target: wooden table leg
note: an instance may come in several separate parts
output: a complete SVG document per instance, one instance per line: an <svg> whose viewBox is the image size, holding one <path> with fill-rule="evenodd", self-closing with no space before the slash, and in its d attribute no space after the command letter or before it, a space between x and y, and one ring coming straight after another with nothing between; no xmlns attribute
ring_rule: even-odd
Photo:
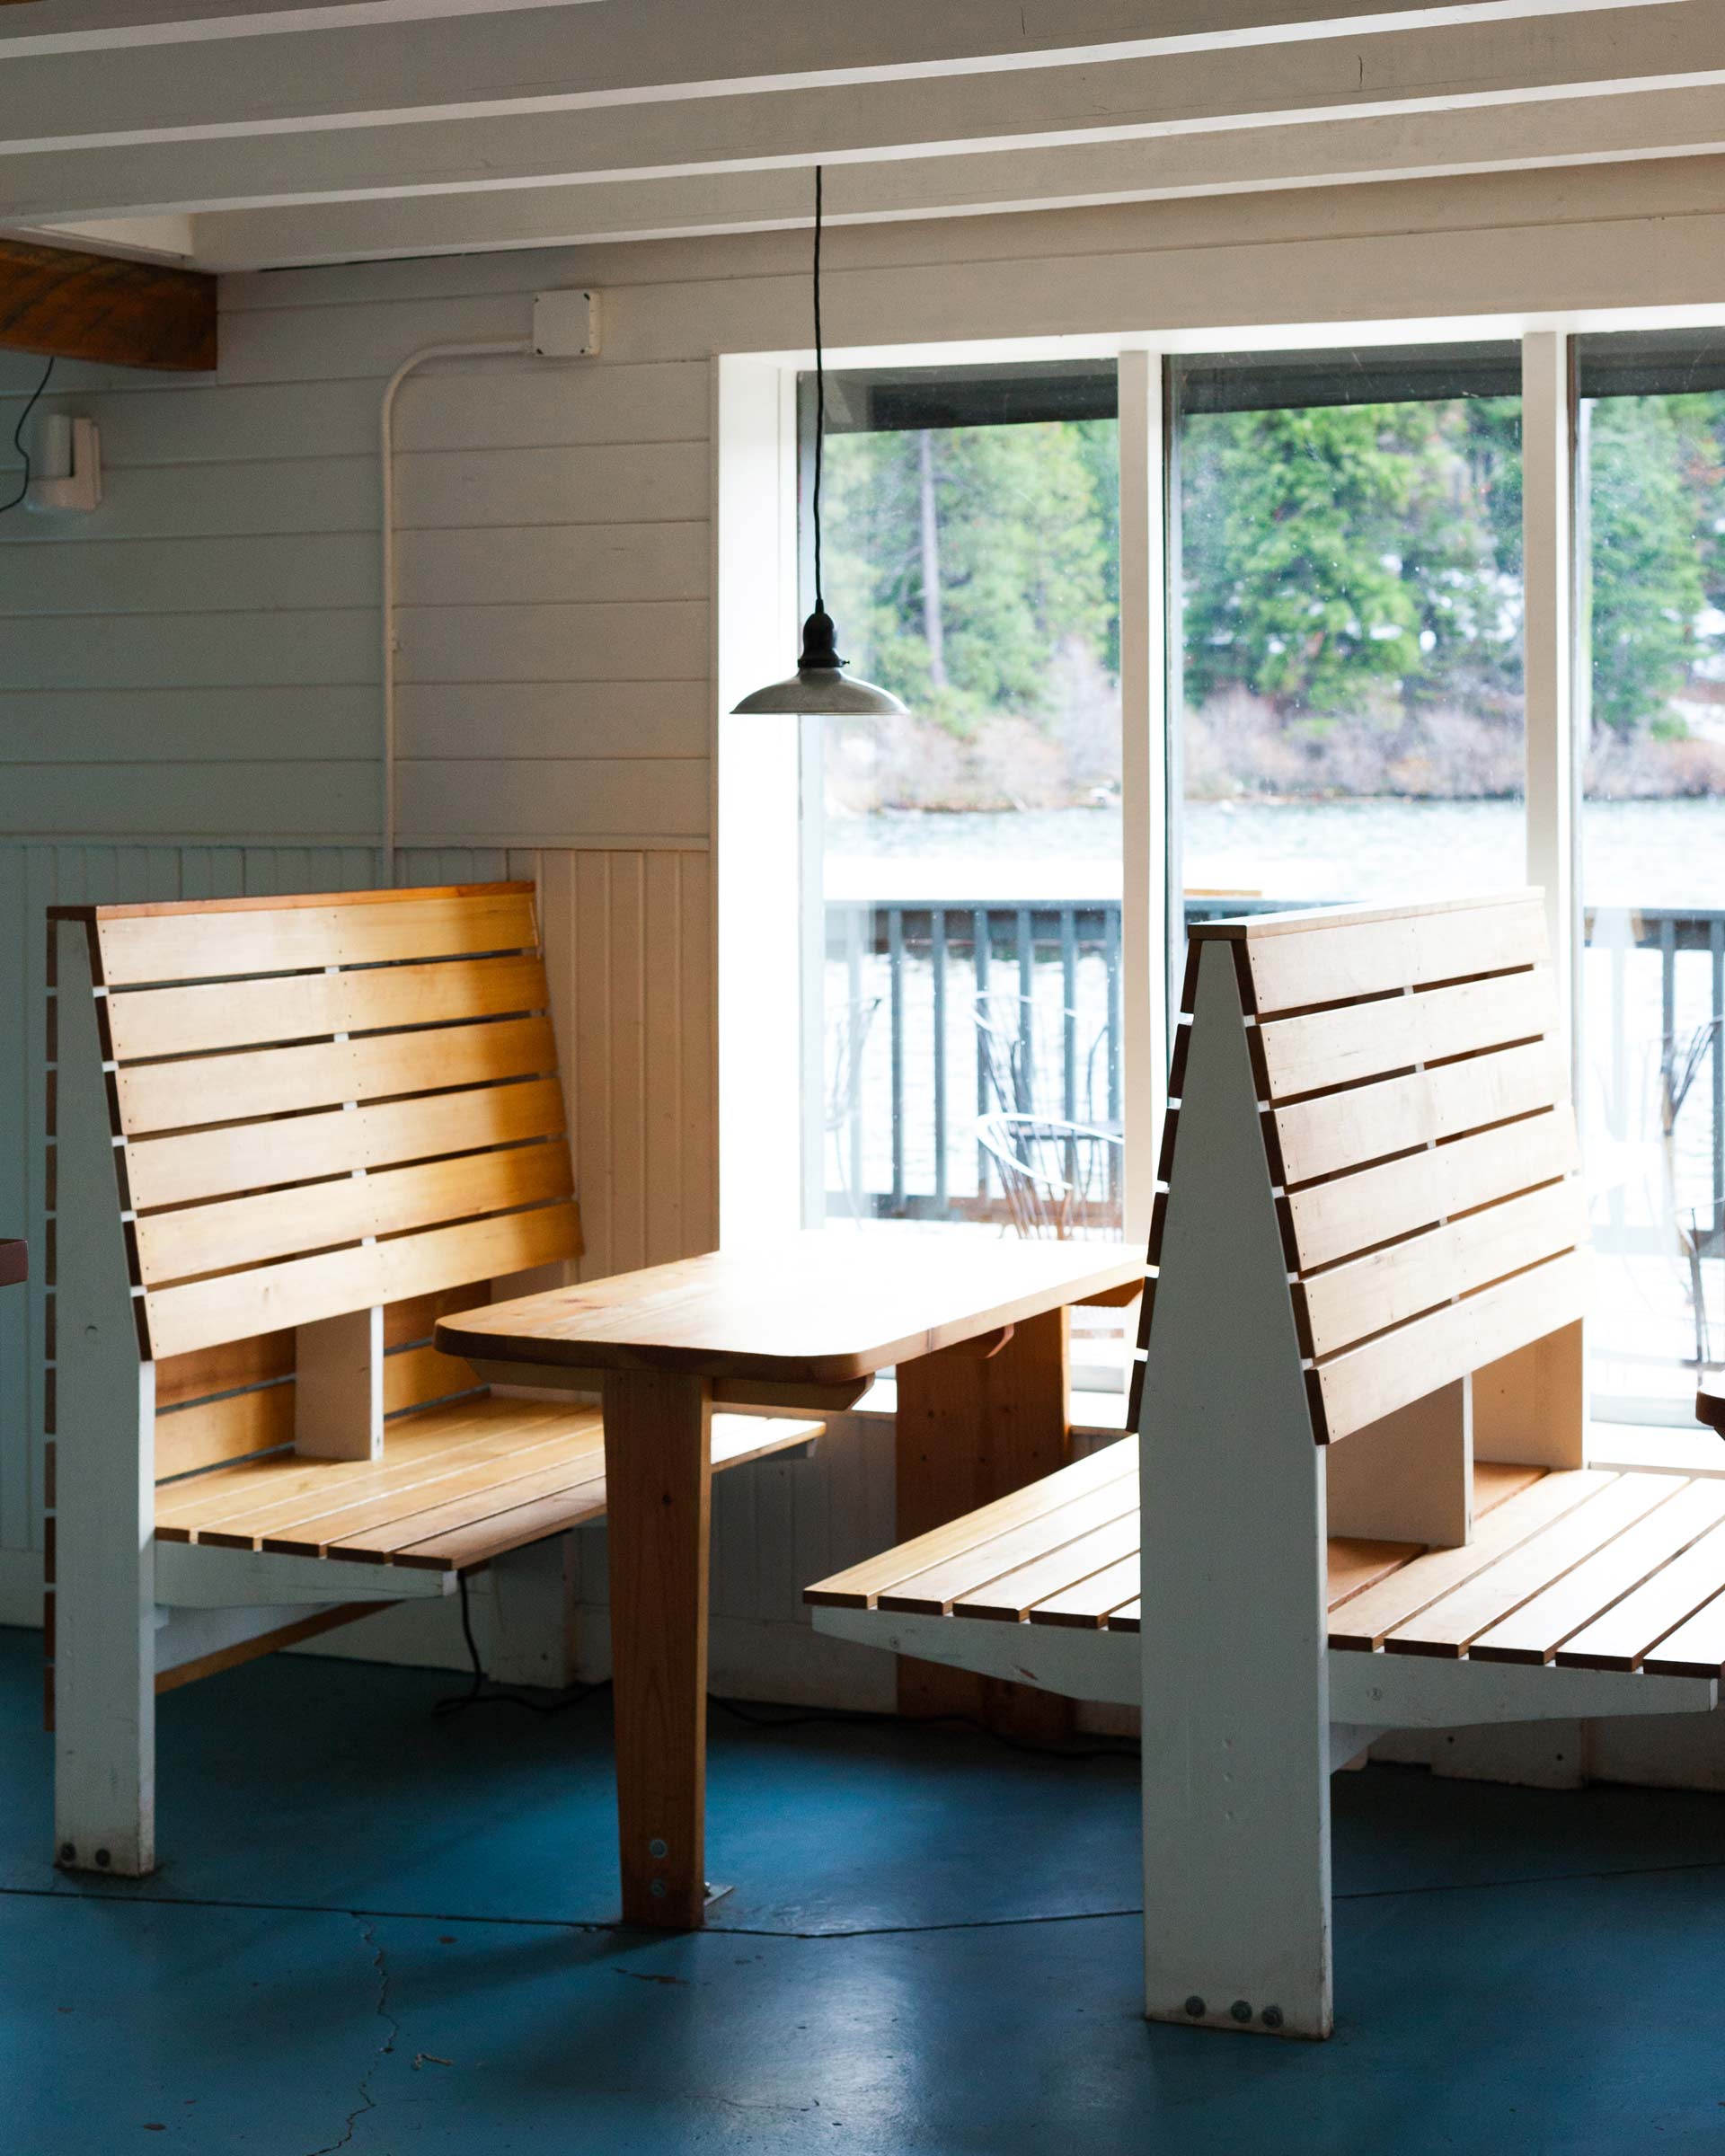
<svg viewBox="0 0 1725 2156"><path fill-rule="evenodd" d="M986 1339L941 1350L898 1365L896 1443L897 1533L902 1542L1056 1471L1070 1458L1068 1312L1063 1307L1021 1322L992 1355ZM958 1714L1030 1741L1057 1742L1070 1728L1069 1703L1051 1693L902 1657L898 1664L898 1710L907 1715Z"/></svg>
<svg viewBox="0 0 1725 2156"><path fill-rule="evenodd" d="M606 1374L604 1401L616 1766L624 1921L679 1931L699 1928L705 1919L704 1803L708 1618L711 1384L699 1375L624 1370Z"/></svg>

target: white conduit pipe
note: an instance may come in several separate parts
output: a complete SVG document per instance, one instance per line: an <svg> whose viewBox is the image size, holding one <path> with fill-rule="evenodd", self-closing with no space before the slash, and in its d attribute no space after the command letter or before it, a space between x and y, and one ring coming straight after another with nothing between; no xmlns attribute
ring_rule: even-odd
<svg viewBox="0 0 1725 2156"><path fill-rule="evenodd" d="M381 529L380 588L382 738L381 755L380 881L386 888L394 884L396 846L396 702L394 495L393 423L395 397L407 375L431 359L489 356L526 356L534 350L530 340L522 340L438 343L416 349L396 368L384 389L380 411Z"/></svg>

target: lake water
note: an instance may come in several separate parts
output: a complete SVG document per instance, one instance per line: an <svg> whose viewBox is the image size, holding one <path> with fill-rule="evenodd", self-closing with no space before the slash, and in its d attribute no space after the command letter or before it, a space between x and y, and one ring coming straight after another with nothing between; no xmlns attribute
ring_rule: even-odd
<svg viewBox="0 0 1725 2156"><path fill-rule="evenodd" d="M1184 814L1184 880L1189 888L1258 894L1296 902L1435 897L1513 887L1526 879L1522 804L1505 800L1428 801L1376 799L1330 802L1209 802L1190 805ZM1119 897L1121 888L1122 818L1118 807L1051 811L889 814L828 820L824 838L827 897L963 902ZM1583 814L1584 891L1589 905L1725 908L1725 799L1592 803Z"/></svg>

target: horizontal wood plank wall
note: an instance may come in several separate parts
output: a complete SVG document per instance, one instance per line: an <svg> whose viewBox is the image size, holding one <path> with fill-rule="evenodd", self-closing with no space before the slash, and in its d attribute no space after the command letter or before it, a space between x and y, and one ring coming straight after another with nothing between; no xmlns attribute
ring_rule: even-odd
<svg viewBox="0 0 1725 2156"><path fill-rule="evenodd" d="M592 851L456 847L405 849L397 873L402 884L536 880L586 1247L582 1270L591 1276L693 1254L712 1245L717 1232L712 1120L709 855L703 850L611 848ZM252 895L369 887L376 876L368 848L0 845L0 1222L16 1223L40 1250L44 1225L44 908L53 904ZM44 1326L41 1267L28 1287L0 1298L0 1620L34 1622L33 1556L41 1548Z"/></svg>
<svg viewBox="0 0 1725 2156"><path fill-rule="evenodd" d="M62 365L42 407L93 415L102 426L105 499L90 517L0 519L0 835L366 843L379 827L377 413L384 380L404 355L429 340L526 333L535 288L571 281L563 265L538 257L511 267L507 287L459 271L431 302L367 304L367 278L339 298L308 285L303 306L258 305L257 280L226 280L223 321L233 338L213 383ZM578 367L515 357L435 363L403 384L397 408L399 829L407 843L705 846L709 831L710 367L695 355L643 362L609 355ZM0 440L9 437L40 365L0 351Z"/></svg>

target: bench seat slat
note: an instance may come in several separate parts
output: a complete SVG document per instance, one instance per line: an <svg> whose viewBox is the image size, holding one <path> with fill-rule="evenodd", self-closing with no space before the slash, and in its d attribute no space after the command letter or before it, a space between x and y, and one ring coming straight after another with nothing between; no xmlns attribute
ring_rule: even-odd
<svg viewBox="0 0 1725 2156"><path fill-rule="evenodd" d="M406 1235L393 1241L297 1259L146 1294L145 1309L152 1346L156 1354L181 1353L252 1332L303 1323L481 1277L494 1277L576 1257L580 1250L578 1214L571 1205L554 1205Z"/></svg>
<svg viewBox="0 0 1725 2156"><path fill-rule="evenodd" d="M1543 1466L1524 1463L1474 1461L1472 1478L1475 1522L1499 1506L1541 1481L1549 1471Z"/></svg>
<svg viewBox="0 0 1725 2156"><path fill-rule="evenodd" d="M1725 1516L1725 1482L1705 1480L1681 1486L1645 1518L1473 1641L1469 1652L1481 1660L1529 1663L1551 1661L1562 1642L1654 1576Z"/></svg>
<svg viewBox="0 0 1725 2156"><path fill-rule="evenodd" d="M1521 972L1267 1021L1257 1029L1271 1100L1350 1085L1408 1067L1546 1036L1555 1029L1555 1011L1550 969L1543 967Z"/></svg>
<svg viewBox="0 0 1725 2156"><path fill-rule="evenodd" d="M1573 1170L1578 1156L1572 1111L1565 1102L1538 1114L1290 1192L1285 1197L1291 1242L1302 1271L1322 1267L1439 1221L1552 1180Z"/></svg>
<svg viewBox="0 0 1725 2156"><path fill-rule="evenodd" d="M544 1011L550 1003L542 959L524 954L167 988L125 990L110 994L108 1007L111 1054L121 1064L146 1058L206 1054L325 1037Z"/></svg>
<svg viewBox="0 0 1725 2156"><path fill-rule="evenodd" d="M409 1493L398 1489L366 1502L320 1514L300 1526L263 1537L263 1548L301 1557L390 1557L410 1543L521 1501L605 1476L604 1418L595 1410L592 1419L532 1446L510 1446L456 1471L431 1478Z"/></svg>
<svg viewBox="0 0 1725 2156"><path fill-rule="evenodd" d="M349 1524L339 1515L331 1519L327 1541L295 1544L288 1537L270 1538L271 1549L302 1548L308 1554L394 1562L413 1544L470 1527L500 1514L540 1499L605 1486L602 1427L592 1442L559 1458L554 1446L543 1462L510 1457L506 1464L495 1462L488 1472L467 1478L469 1486L445 1498L436 1484L420 1493L418 1503L400 1505L393 1515L368 1525Z"/></svg>
<svg viewBox="0 0 1725 2156"><path fill-rule="evenodd" d="M804 1601L817 1606L872 1608L880 1593L942 1560L989 1541L1089 1491L1098 1489L1137 1471L1137 1446L1129 1441L1104 1445L1096 1452L960 1518L824 1579L805 1590Z"/></svg>
<svg viewBox="0 0 1725 2156"><path fill-rule="evenodd" d="M951 1613L956 1618L1079 1626L1092 1629L1105 1622L1110 1612L1137 1598L1139 1588L1139 1519L1136 1507L1125 1516L1026 1563L981 1588L953 1601ZM1328 1544L1329 1607L1333 1608L1419 1556L1420 1544L1332 1536Z"/></svg>
<svg viewBox="0 0 1725 2156"><path fill-rule="evenodd" d="M1568 1081L1561 1057L1552 1041L1541 1040L1413 1074L1280 1106L1272 1110L1287 1186L1295 1186L1550 1107L1567 1097Z"/></svg>
<svg viewBox="0 0 1725 2156"><path fill-rule="evenodd" d="M568 1424L570 1409L552 1403L501 1401L490 1395L422 1410L389 1427L383 1460L320 1461L288 1454L219 1471L157 1492L156 1533L178 1539L196 1539L207 1529L234 1532L254 1541L271 1526L293 1524L351 1496L419 1481L450 1462L529 1445L543 1436L553 1436Z"/></svg>
<svg viewBox="0 0 1725 2156"><path fill-rule="evenodd" d="M363 1169L369 1170L562 1134L565 1126L562 1086L551 1076L284 1118L265 1124L238 1125L128 1142L126 1163L133 1206L139 1211L199 1201Z"/></svg>
<svg viewBox="0 0 1725 2156"><path fill-rule="evenodd" d="M1641 1666L1646 1674L1719 1678L1725 1671L1725 1591L1721 1591L1644 1655Z"/></svg>
<svg viewBox="0 0 1725 2156"><path fill-rule="evenodd" d="M466 1568L601 1515L606 1508L605 1483L600 1480L489 1515L471 1525L444 1533L391 1554L394 1563L440 1568ZM711 1457L714 1473L803 1443L821 1430L819 1422L720 1412L712 1417Z"/></svg>
<svg viewBox="0 0 1725 2156"><path fill-rule="evenodd" d="M1644 1656L1719 1593L1725 1579L1725 1526L1714 1524L1692 1548L1670 1560L1621 1601L1570 1636L1554 1658L1561 1666L1609 1670L1633 1670L1641 1666Z"/></svg>
<svg viewBox="0 0 1725 2156"><path fill-rule="evenodd" d="M877 1608L910 1613L943 1614L960 1597L989 1585L1031 1560L1072 1542L1121 1516L1129 1504L1136 1515L1137 1493L1128 1480L1084 1493L1014 1529L971 1547L903 1579L877 1596Z"/></svg>
<svg viewBox="0 0 1725 2156"><path fill-rule="evenodd" d="M1362 1537L1331 1536L1328 1540L1326 1571L1326 1605L1331 1613L1401 1569L1422 1553L1422 1544Z"/></svg>
<svg viewBox="0 0 1725 2156"><path fill-rule="evenodd" d="M1572 1178L1486 1207L1465 1217L1432 1227L1406 1241L1349 1261L1297 1284L1296 1299L1303 1312L1309 1353L1321 1357L1586 1241L1586 1207L1579 1179Z"/></svg>
<svg viewBox="0 0 1725 2156"><path fill-rule="evenodd" d="M1046 1596L1029 1611L1029 1621L1037 1624L1063 1625L1093 1630L1105 1626L1112 1611L1138 1599L1141 1581L1141 1555L1136 1547L1129 1556L1050 1595Z"/></svg>
<svg viewBox="0 0 1725 2156"><path fill-rule="evenodd" d="M223 1546L377 1559L435 1569L469 1566L605 1513L602 1416L598 1409L492 1398L429 1409L392 1427L385 1458L377 1462L271 1461L212 1473L199 1539ZM712 1418L712 1460L715 1471L800 1444L820 1433L818 1420L721 1412ZM190 1540L188 1494L197 1484L158 1492L156 1533L164 1542ZM343 1525L344 1537L261 1533L263 1524L281 1510Z"/></svg>
<svg viewBox="0 0 1725 2156"><path fill-rule="evenodd" d="M1429 1551L1376 1587L1349 1601L1330 1626L1329 1644L1331 1648L1370 1651L1383 1644L1386 1635L1411 1621L1439 1598L1476 1576L1608 1486L1614 1478L1604 1471L1577 1470L1545 1474L1526 1489L1485 1511L1476 1496L1474 1540L1464 1546Z"/></svg>
<svg viewBox="0 0 1725 2156"><path fill-rule="evenodd" d="M557 1066L551 1021L542 1016L450 1025L301 1046L122 1066L115 1078L122 1128L128 1138L201 1125L277 1117L340 1104L551 1074Z"/></svg>
<svg viewBox="0 0 1725 2156"><path fill-rule="evenodd" d="M141 1276L148 1287L297 1254L571 1196L573 1185L567 1147L558 1144L538 1143L481 1154L467 1155L140 1216L135 1225Z"/></svg>
<svg viewBox="0 0 1725 2156"><path fill-rule="evenodd" d="M972 1593L955 1597L951 1605L954 1616L1017 1621L1025 1618L1034 1604L1136 1554L1140 1538L1138 1509L1135 1501L1128 1512L1053 1551L1044 1551Z"/></svg>
<svg viewBox="0 0 1725 2156"><path fill-rule="evenodd" d="M602 1454L603 1427L599 1409L553 1409L543 1419L526 1426L505 1418L490 1426L482 1414L473 1426L480 1434L462 1439L459 1424L451 1427L451 1441L396 1472L384 1472L371 1488L319 1490L315 1484L293 1498L220 1528L200 1528L199 1542L221 1542L289 1554L322 1555L332 1542L386 1527L407 1514L428 1510L526 1475L554 1468L567 1473L581 1470Z"/></svg>
<svg viewBox="0 0 1725 2156"><path fill-rule="evenodd" d="M216 979L240 976L535 950L538 941L531 884L516 883L396 892L372 890L300 901L280 898L102 907L96 916L104 976L109 986Z"/></svg>
<svg viewBox="0 0 1725 2156"><path fill-rule="evenodd" d="M1385 1650L1455 1658L1466 1654L1472 1642L1676 1494L1684 1486L1674 1478L1632 1474L1620 1476L1577 1508L1431 1604L1420 1614L1386 1635Z"/></svg>

